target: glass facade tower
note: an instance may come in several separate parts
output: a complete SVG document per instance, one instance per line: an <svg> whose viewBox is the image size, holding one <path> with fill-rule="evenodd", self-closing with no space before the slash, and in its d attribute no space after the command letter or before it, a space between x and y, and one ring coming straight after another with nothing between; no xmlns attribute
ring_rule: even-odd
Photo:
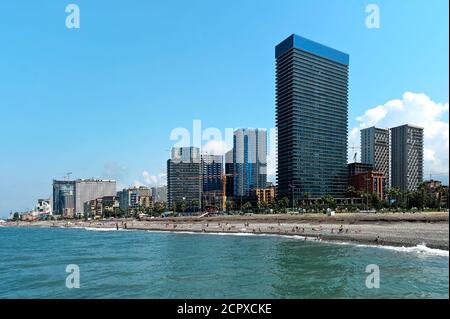
<svg viewBox="0 0 450 319"><path fill-rule="evenodd" d="M302 199L307 193L310 198L318 198L328 194L337 197L344 196L347 185L347 134L348 112L348 79L349 55L296 35L291 35L275 47L276 65L276 124L278 132L277 155L277 171L278 193L279 198L288 197L291 203Z"/></svg>
<svg viewBox="0 0 450 319"><path fill-rule="evenodd" d="M233 172L235 175L233 179L234 197L250 196L253 190L259 188L265 188L267 180L267 131L263 129L239 129L235 130L233 138Z"/></svg>

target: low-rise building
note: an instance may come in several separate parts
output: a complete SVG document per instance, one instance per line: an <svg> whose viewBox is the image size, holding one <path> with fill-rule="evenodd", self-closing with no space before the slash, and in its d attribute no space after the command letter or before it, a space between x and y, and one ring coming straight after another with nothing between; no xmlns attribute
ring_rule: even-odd
<svg viewBox="0 0 450 319"><path fill-rule="evenodd" d="M370 194L376 194L382 200L384 196L383 191L383 182L384 176L383 172L371 171L366 172L358 173L349 177L349 186L353 186L356 191L364 192Z"/></svg>
<svg viewBox="0 0 450 319"><path fill-rule="evenodd" d="M133 187L117 192L117 196L119 201L119 207L126 210L129 209L142 207L147 208L151 208L153 205L150 189L144 186L138 187Z"/></svg>
<svg viewBox="0 0 450 319"><path fill-rule="evenodd" d="M355 163L351 163L347 164L348 175L349 177L357 174L362 173L368 172L374 170L374 166L373 164L365 163L353 162Z"/></svg>
<svg viewBox="0 0 450 319"><path fill-rule="evenodd" d="M48 215L52 215L51 199L38 199L35 209L35 211L39 213L40 214Z"/></svg>
<svg viewBox="0 0 450 319"><path fill-rule="evenodd" d="M39 220L39 214L37 212L33 211L30 212L26 213L25 213L20 216L21 221L35 221Z"/></svg>
<svg viewBox="0 0 450 319"><path fill-rule="evenodd" d="M99 198L91 200L84 203L84 212L86 216L104 216L108 215L110 216L114 214L116 210L119 206L118 196L104 196Z"/></svg>
<svg viewBox="0 0 450 319"><path fill-rule="evenodd" d="M166 203L167 201L167 186L163 185L165 186L153 187L151 189L151 194L153 203L159 202L160 203Z"/></svg>
<svg viewBox="0 0 450 319"><path fill-rule="evenodd" d="M275 187L271 186L273 187L263 188L258 188L254 189L254 192L257 199L258 206L262 206L267 205L276 197L276 194Z"/></svg>
<svg viewBox="0 0 450 319"><path fill-rule="evenodd" d="M210 191L204 192L202 194L202 206L204 211L208 211L211 212L220 210L222 205L223 197L223 191L219 190L214 191Z"/></svg>
<svg viewBox="0 0 450 319"><path fill-rule="evenodd" d="M434 196L439 200L440 206L444 207L448 207L448 186L444 186L441 181L435 180L428 180L424 182L424 184L425 188L429 196Z"/></svg>

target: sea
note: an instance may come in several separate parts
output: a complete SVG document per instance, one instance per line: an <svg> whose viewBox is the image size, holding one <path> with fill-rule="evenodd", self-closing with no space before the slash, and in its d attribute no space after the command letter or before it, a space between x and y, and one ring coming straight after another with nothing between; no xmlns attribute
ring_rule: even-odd
<svg viewBox="0 0 450 319"><path fill-rule="evenodd" d="M423 245L408 248L400 247L385 247L309 240L298 236L288 236L241 234L212 234L76 228L42 228L0 227L0 298L81 298L85 299L106 298L443 298L449 298L449 251L430 249Z"/></svg>

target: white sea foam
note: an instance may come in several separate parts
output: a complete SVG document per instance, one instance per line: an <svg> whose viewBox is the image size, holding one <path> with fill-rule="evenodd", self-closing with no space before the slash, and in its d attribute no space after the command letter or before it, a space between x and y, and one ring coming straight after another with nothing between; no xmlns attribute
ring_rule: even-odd
<svg viewBox="0 0 450 319"><path fill-rule="evenodd" d="M86 227L76 226L57 226L57 228L68 229L83 229Z"/></svg>
<svg viewBox="0 0 450 319"><path fill-rule="evenodd" d="M238 232L234 233L216 232L207 232L185 231L177 231L167 230L169 231L147 230L150 232L167 232L183 234L195 234L208 235L231 236L249 236L272 237L280 237L284 238L319 242L330 244L345 245L349 245L359 247L363 247L384 249L407 253L413 253L418 254L424 256L440 256L449 257L449 251L431 248L428 247L424 244L420 244L416 246L409 247L399 246L387 246L381 245L359 244L354 242L350 242L332 241L319 239L316 237L312 237L296 235L271 234L263 233L262 234L256 233Z"/></svg>
<svg viewBox="0 0 450 319"><path fill-rule="evenodd" d="M449 251L439 249L429 248L423 243L416 246L407 247L403 246L399 246L377 245L363 244L359 244L352 242L327 241L326 241L323 242L334 244L343 245L350 245L358 247L378 248L383 249L396 251L406 253L413 253L418 254L424 256L438 256L449 257Z"/></svg>
<svg viewBox="0 0 450 319"><path fill-rule="evenodd" d="M420 245L410 247L406 247L402 246L401 247L391 246L380 246L362 245L358 245L356 246L363 247L376 247L384 249L392 250L401 252L412 253L421 254L419 255L440 256L449 257L449 251L431 248L428 247L424 244L418 244Z"/></svg>
<svg viewBox="0 0 450 319"><path fill-rule="evenodd" d="M210 231L206 232L192 231L182 231L166 230L168 231L160 230L146 230L149 232L156 232L165 233L167 232L181 234L191 234L204 235L227 236L247 236L270 237L280 237L294 239L304 240L321 241L315 237L310 237L295 235L272 234L262 233L237 232L230 233L228 232L214 232Z"/></svg>
<svg viewBox="0 0 450 319"><path fill-rule="evenodd" d="M104 227L106 228L98 227L80 227L86 230L95 231L132 231L130 230L121 228L117 229L116 228L112 228Z"/></svg>
<svg viewBox="0 0 450 319"><path fill-rule="evenodd" d="M153 232L168 233L166 232L181 234L211 235L222 236L248 236L271 237L277 237L307 241L322 242L322 243L342 245L349 245L359 247L363 247L384 249L407 253L412 253L424 256L438 256L449 257L449 251L427 247L425 243L410 247L398 246L375 245L365 244L360 244L353 242L334 241L318 239L317 237L311 236L312 237L296 235L273 234L261 233L237 232L233 233L223 232L210 232L166 230L150 230L147 232ZM125 229L121 228L118 230L114 228L86 227L75 226L67 227L60 227L62 228L76 228L94 231L132 231L134 230Z"/></svg>

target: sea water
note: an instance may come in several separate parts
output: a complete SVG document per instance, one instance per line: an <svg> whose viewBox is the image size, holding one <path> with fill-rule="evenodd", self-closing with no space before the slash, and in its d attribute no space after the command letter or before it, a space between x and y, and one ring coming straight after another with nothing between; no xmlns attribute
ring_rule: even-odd
<svg viewBox="0 0 450 319"><path fill-rule="evenodd" d="M98 229L44 228L18 228L0 227L0 298L449 298L449 262L448 251L435 250L422 246L408 248L394 247L376 247L365 245L308 241L301 237L232 235L137 231L122 231ZM68 277L73 275L67 265L76 265L79 270L79 289L67 284ZM375 265L379 271L379 289L369 284L374 276L369 265Z"/></svg>

